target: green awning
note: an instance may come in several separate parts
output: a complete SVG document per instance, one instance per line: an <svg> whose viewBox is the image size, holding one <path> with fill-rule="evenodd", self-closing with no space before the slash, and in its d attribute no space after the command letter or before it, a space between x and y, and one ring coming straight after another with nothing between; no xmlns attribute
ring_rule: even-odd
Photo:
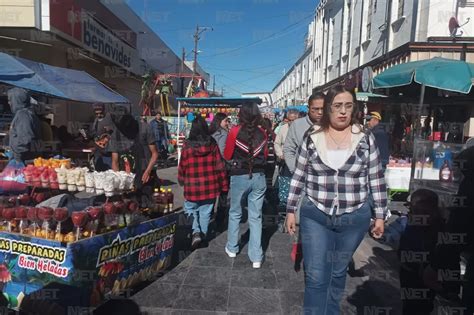
<svg viewBox="0 0 474 315"><path fill-rule="evenodd" d="M474 75L474 64L459 60L448 59L436 57L432 59L410 62L394 66L384 71L380 74L373 78L373 89L384 88L391 88L409 85L414 82L429 87L466 94L470 93L472 87Z"/></svg>
<svg viewBox="0 0 474 315"><path fill-rule="evenodd" d="M387 96L379 94L377 94L369 92L358 92L356 93L357 101L364 102L368 102L369 100L369 98L386 98Z"/></svg>

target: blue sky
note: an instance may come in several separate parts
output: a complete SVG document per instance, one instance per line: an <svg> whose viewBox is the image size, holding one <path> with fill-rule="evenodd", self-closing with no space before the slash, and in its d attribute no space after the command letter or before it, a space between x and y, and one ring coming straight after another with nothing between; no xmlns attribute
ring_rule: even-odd
<svg viewBox="0 0 474 315"><path fill-rule="evenodd" d="M216 90L223 88L225 96L236 96L243 92L270 91L283 75L284 69L288 70L303 53L305 36L318 0L127 0L129 5L167 44L179 57L184 46L188 55L188 60L192 60L193 38L196 25L212 27L214 31L207 31L202 34L199 43L198 63L216 79Z"/></svg>

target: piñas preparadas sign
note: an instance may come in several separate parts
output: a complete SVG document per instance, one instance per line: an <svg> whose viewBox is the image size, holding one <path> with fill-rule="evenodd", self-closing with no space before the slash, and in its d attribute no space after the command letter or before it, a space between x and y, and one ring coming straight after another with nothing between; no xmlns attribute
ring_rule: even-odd
<svg viewBox="0 0 474 315"><path fill-rule="evenodd" d="M100 248L97 263L97 268L109 261L113 261L135 253L144 249L148 249L148 253L153 252L153 256L155 256L162 251L164 251L173 247L173 241L176 230L176 222L159 228L149 230L149 231L122 240L120 234L109 244ZM141 254L138 260L144 260L141 258L145 254ZM146 254L148 257L150 254Z"/></svg>
<svg viewBox="0 0 474 315"><path fill-rule="evenodd" d="M18 256L17 263L18 267L30 270L35 270L41 273L48 273L57 277L66 278L69 273L69 268L62 266L66 258L66 248L58 247L53 247L41 244L25 241L4 238L0 238L0 251L8 254Z"/></svg>

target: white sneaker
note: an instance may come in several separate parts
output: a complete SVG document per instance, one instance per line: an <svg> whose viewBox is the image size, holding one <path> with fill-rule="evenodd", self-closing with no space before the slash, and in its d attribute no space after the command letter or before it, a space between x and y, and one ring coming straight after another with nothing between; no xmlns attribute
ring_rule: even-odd
<svg viewBox="0 0 474 315"><path fill-rule="evenodd" d="M234 253L228 250L226 246L225 248L225 251L227 255L231 258L235 258L236 257L236 253Z"/></svg>
<svg viewBox="0 0 474 315"><path fill-rule="evenodd" d="M252 265L253 268L256 269L260 269L261 267L261 262L253 262Z"/></svg>

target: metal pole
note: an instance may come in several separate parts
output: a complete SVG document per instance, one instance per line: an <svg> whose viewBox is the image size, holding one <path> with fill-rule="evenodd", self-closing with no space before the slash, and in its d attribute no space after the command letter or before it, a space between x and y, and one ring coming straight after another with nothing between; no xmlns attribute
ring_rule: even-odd
<svg viewBox="0 0 474 315"><path fill-rule="evenodd" d="M196 74L196 67L198 50L199 32L199 27L197 24L196 29L196 31L194 35L194 53L193 66L192 81L190 82L194 82L194 78Z"/></svg>
<svg viewBox="0 0 474 315"><path fill-rule="evenodd" d="M184 97L184 82L185 80L183 76L184 72L185 59L186 57L185 49L183 46L182 50L182 54L181 69L180 77L181 87L180 95L183 97Z"/></svg>
<svg viewBox="0 0 474 315"><path fill-rule="evenodd" d="M180 132L181 114L180 116L181 110L181 101L178 101L178 113L177 130L177 147L178 161L178 165L180 161L181 152L180 137Z"/></svg>
<svg viewBox="0 0 474 315"><path fill-rule="evenodd" d="M412 142L413 152L412 154L411 169L409 188L409 193L411 193L413 188L413 183L415 172L416 165L415 152L415 142L417 138L420 138L421 132L421 125L417 130L413 130ZM424 102L425 94L425 85L423 84L422 83L421 88L419 102L419 108L421 114L422 107ZM415 122L414 111L412 111L412 123L414 123Z"/></svg>
<svg viewBox="0 0 474 315"><path fill-rule="evenodd" d="M213 75L213 95L215 95L215 75Z"/></svg>

